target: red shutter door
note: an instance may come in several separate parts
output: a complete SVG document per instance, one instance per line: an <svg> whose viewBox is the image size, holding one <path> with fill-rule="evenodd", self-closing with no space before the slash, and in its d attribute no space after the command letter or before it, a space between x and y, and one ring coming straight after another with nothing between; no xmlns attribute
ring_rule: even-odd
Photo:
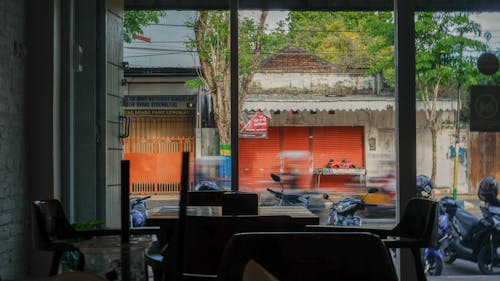
<svg viewBox="0 0 500 281"><path fill-rule="evenodd" d="M312 189L312 178L310 172L310 148L309 127L283 127L282 130L283 134L282 138L282 151L283 169L285 173L290 172L294 170L298 170L300 174L297 180L297 185L299 188ZM294 152L299 158L293 156Z"/></svg>
<svg viewBox="0 0 500 281"><path fill-rule="evenodd" d="M239 138L239 182L240 190L244 191L249 189L254 190L261 189L272 186L272 180L269 173L279 173L280 167L280 161L279 157L280 149L280 139L279 128L273 127L269 127L267 139L259 138Z"/></svg>
<svg viewBox="0 0 500 281"><path fill-rule="evenodd" d="M313 164L314 168L325 168L330 158L336 162L340 162L343 158L349 161L357 167L364 167L364 127L342 127L313 127ZM338 175L334 176L321 176L320 188L335 188L344 187L351 183L359 183L358 179L351 176L342 176Z"/></svg>

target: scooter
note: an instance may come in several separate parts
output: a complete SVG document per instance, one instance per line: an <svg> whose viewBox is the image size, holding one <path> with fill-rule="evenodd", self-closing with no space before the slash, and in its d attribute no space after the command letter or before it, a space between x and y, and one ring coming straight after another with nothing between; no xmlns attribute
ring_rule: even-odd
<svg viewBox="0 0 500 281"><path fill-rule="evenodd" d="M463 259L478 263L479 270L484 274L500 274L500 207L489 206L487 201L485 206L479 206L483 215L482 219L477 218L461 208L457 208L455 215L451 214L451 238L449 246L443 249L444 261L449 264L453 263L457 259Z"/></svg>
<svg viewBox="0 0 500 281"><path fill-rule="evenodd" d="M148 216L147 207L147 203L144 201L152 197L149 194L148 196L140 197L134 197L130 198L129 207L130 205L130 223L132 227L140 227L145 225Z"/></svg>
<svg viewBox="0 0 500 281"><path fill-rule="evenodd" d="M435 276L441 275L443 267L443 262L445 259L443 254L444 250L450 246L452 236L451 235L451 215L450 215L453 211L456 212L456 205L451 197L443 197L439 202L439 210L437 240L437 247L425 248L423 252L423 257L424 271L430 275Z"/></svg>
<svg viewBox="0 0 500 281"><path fill-rule="evenodd" d="M360 217L355 215L356 211L364 210L367 204L365 203L364 198L369 194L373 193L378 192L378 188L369 188L366 193L362 199L345 198L337 202L335 202L329 199L329 195L327 193L323 194L323 199L332 201L332 206L331 206L328 220L328 224L332 225L349 226L361 226L362 222Z"/></svg>
<svg viewBox="0 0 500 281"><path fill-rule="evenodd" d="M279 206L301 206L309 208L309 197L304 193L285 193L283 184L280 176L271 172L271 177L273 181L279 183L281 187L281 191L276 191L267 187L267 191L268 191L275 196L277 202L276 205Z"/></svg>

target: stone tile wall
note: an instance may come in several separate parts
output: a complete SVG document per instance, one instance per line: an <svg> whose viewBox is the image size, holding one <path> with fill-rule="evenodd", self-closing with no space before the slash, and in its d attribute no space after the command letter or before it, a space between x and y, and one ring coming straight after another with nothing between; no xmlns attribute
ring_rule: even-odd
<svg viewBox="0 0 500 281"><path fill-rule="evenodd" d="M25 175L26 171L25 155L24 112L24 102L26 59L27 54L25 24L26 17L25 0L0 0L0 16L1 20L0 37L0 281L19 279L24 276L26 271L25 264L25 243L29 237L25 231L26 219L25 189L26 185Z"/></svg>

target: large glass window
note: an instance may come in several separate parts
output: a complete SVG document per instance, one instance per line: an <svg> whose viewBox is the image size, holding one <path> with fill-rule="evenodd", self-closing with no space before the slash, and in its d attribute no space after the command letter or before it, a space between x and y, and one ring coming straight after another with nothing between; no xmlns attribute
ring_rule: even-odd
<svg viewBox="0 0 500 281"><path fill-rule="evenodd" d="M261 204L302 204L320 215L322 223L359 223L360 219L370 223L370 218L383 218L384 225L394 223L396 195L395 152L394 78L392 16L390 12L329 12L255 11L241 10L240 15L239 49L240 77L239 105L241 109L240 115L239 150L239 190L260 192ZM371 205L363 211L355 214L358 218L329 216L332 204L349 198L363 199ZM288 194L299 194L301 202L285 202L267 189ZM281 182L275 182L271 176L273 172L281 177ZM378 192L371 194L366 193L370 187L378 188ZM390 70L384 71L384 65L391 65ZM329 194L329 199L325 200L322 194Z"/></svg>

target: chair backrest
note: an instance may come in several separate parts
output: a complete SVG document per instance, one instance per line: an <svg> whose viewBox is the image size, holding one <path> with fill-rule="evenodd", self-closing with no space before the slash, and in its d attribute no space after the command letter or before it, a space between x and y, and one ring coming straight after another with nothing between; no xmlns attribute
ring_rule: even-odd
<svg viewBox="0 0 500 281"><path fill-rule="evenodd" d="M237 192L227 192L223 194L222 201L222 215L258 215L258 201L259 201L257 193Z"/></svg>
<svg viewBox="0 0 500 281"><path fill-rule="evenodd" d="M406 207L402 218L399 223L394 229L391 235L410 238L416 238L425 241L426 244L421 247L431 247L436 245L436 238L438 214L437 212L438 202L429 199L421 198L412 198L408 203Z"/></svg>
<svg viewBox="0 0 500 281"><path fill-rule="evenodd" d="M222 198L225 191L190 191L192 192L188 192L188 205L191 206L222 206Z"/></svg>
<svg viewBox="0 0 500 281"><path fill-rule="evenodd" d="M33 202L33 237L35 246L42 250L51 250L51 245L52 241L73 238L77 237L77 232L70 224L65 215L61 203L55 199L48 199L46 200L41 200Z"/></svg>
<svg viewBox="0 0 500 281"><path fill-rule="evenodd" d="M241 280L245 267L250 260L254 260L279 280L295 281L312 280L338 280L347 281L354 280L377 281L387 281L398 280L392 260L387 249L378 236L368 233L333 233L298 232L294 233L242 233L234 235L228 243L223 254L219 274L219 280L230 281Z"/></svg>
<svg viewBox="0 0 500 281"><path fill-rule="evenodd" d="M296 227L289 216L189 216L186 223L186 230L184 240L184 273L216 275L220 264L221 257L227 242L235 233L265 231L295 231ZM168 254L175 251L175 245L171 245L174 247L167 249L167 254L165 260L167 268L171 266L172 259Z"/></svg>

